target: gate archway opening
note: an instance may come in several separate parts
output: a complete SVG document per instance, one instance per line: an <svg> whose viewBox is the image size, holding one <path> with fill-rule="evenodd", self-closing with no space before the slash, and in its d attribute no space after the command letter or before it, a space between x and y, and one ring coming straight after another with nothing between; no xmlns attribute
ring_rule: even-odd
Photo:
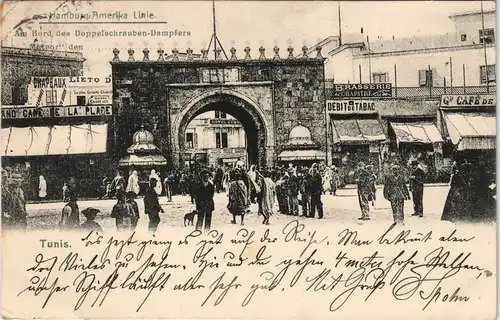
<svg viewBox="0 0 500 320"><path fill-rule="evenodd" d="M261 116L256 108L242 98L231 95L223 94L217 94L202 99L190 107L188 111L182 116L179 127L178 136L180 164L183 165L193 160L188 158L189 147L186 142L186 134L188 126L196 117L210 111L216 111L225 113L231 116L241 124L245 133L246 143L246 162L247 166L254 164L260 167L266 166L266 131L268 130ZM218 125L209 125L217 128L224 128L224 124ZM215 135L207 139L216 139ZM216 140L211 144L216 147Z"/></svg>

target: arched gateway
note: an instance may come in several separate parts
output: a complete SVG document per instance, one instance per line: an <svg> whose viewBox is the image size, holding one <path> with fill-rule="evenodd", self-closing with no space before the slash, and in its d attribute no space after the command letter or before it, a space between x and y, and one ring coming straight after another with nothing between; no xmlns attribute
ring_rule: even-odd
<svg viewBox="0 0 500 320"><path fill-rule="evenodd" d="M323 58L318 47L318 53L314 58L310 58L304 46L301 58L296 58L291 47L287 48L287 57L281 58L277 47L273 48L273 56L267 59L264 48L260 47L258 59L251 57L251 50L247 46L244 59L237 58L236 49L231 48L231 57L227 60L208 60L208 50L202 50L202 57L195 56L190 48L182 56L175 48L167 59L164 49L157 50L158 56L150 59L149 50L144 48L142 59L136 59L134 49L127 50L128 58L121 61L119 49L113 50L114 58L111 62L113 87L113 123L110 127L108 137L109 152L118 160L127 155L127 149L132 143L132 135L143 127L153 134L155 144L167 161L167 167L177 167L184 164L186 127L193 118L207 111L217 110L225 112L240 121L246 132L249 163L268 167L281 159L277 156L292 147L287 143L290 131L300 123L309 130L318 150L325 152L327 148L327 140Z"/></svg>
<svg viewBox="0 0 500 320"><path fill-rule="evenodd" d="M241 123L245 130L247 139L247 146L248 160L249 164L257 164L260 166L266 166L274 157L274 133L272 123L272 119L268 119L262 107L249 97L234 90L226 89L212 89L198 96L187 103L183 109L173 117L172 122L173 141L174 153L179 153L179 162L184 163L186 129L191 120L204 112L216 110L222 111L233 116Z"/></svg>

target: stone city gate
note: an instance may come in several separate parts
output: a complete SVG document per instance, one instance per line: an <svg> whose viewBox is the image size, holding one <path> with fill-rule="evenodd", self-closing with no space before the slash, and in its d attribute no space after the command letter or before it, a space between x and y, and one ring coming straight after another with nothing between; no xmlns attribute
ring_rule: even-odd
<svg viewBox="0 0 500 320"><path fill-rule="evenodd" d="M148 48L143 50L142 59L136 61L133 49L129 49L127 60L120 60L120 51L115 48L112 65L114 122L110 136L110 150L115 153L118 159L125 155L127 147L131 145L133 134L143 126L153 134L156 146L167 159L168 165L176 167L184 163L185 139L186 127L194 117L207 111L220 110L230 114L241 122L246 131L249 162L264 166L274 164L279 154L286 146L291 129L300 124L309 129L313 140L319 150L326 151L326 117L324 87L324 68L321 48L317 48L317 57L309 58L305 46L300 58L294 57L293 48L289 47L287 57L280 57L279 48L275 47L273 57L267 59L264 48L259 48L259 58L251 58L251 49L246 47L243 60L237 58L236 49L231 48L231 58L222 60L220 50L216 50L216 59L208 60L208 50L202 50L202 55L195 55L191 49L181 54L175 48L170 56L166 56L163 49L158 49L156 59L150 59Z"/></svg>

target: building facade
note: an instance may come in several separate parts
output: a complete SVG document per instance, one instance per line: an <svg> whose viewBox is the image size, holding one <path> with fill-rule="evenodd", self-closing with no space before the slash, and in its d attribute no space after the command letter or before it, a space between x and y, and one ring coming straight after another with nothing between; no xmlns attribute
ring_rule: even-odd
<svg viewBox="0 0 500 320"><path fill-rule="evenodd" d="M26 174L24 187L29 199L37 199L39 175L43 175L47 182L47 199L60 199L63 184L73 178L77 180L81 196L90 197L97 197L101 195L101 183L104 176L112 176L116 167L109 167L111 155L108 151L110 123L113 112L111 102L111 79L77 76L67 77L35 76L30 78L26 87L27 96L25 105L3 105L1 110L2 122L0 133L1 138L2 168L11 168L23 167Z"/></svg>
<svg viewBox="0 0 500 320"><path fill-rule="evenodd" d="M240 160L247 164L246 134L243 127L239 121L230 115L224 112L216 110L217 111L210 111L195 117L189 124L186 129L185 145L186 149L186 157L185 164L189 166L194 164L196 160L207 166L227 165L231 165Z"/></svg>
<svg viewBox="0 0 500 320"><path fill-rule="evenodd" d="M246 131L247 163L263 166L274 165L287 143L290 131L300 123L309 129L313 140L321 152L326 152L325 100L324 91L324 60L320 56L297 59L293 53L294 49L290 47L284 56L276 46L271 57L267 56L264 48L260 47L257 57L252 57L251 49L246 47L242 58L237 57L235 48L230 48L231 58L223 61L219 51L216 60L207 60L208 50L203 50L201 60L188 56L193 51L189 49L186 60L176 59L177 50L173 50L174 57L167 61L163 50L158 50L158 57L151 58L147 49L143 50L142 57L136 59L134 49L127 50L128 57L122 60L119 50L114 50L114 57L112 62L114 126L112 147L118 158L124 156L126 148L130 145L133 133L142 125L153 134L160 150L173 168L181 166L191 159L186 159L186 133L189 125L195 117L208 111L217 111L229 114L239 121Z"/></svg>
<svg viewBox="0 0 500 320"><path fill-rule="evenodd" d="M371 164L381 172L384 164L395 154L405 163L417 159L427 167L429 181L447 181L457 149L443 129L440 103L442 95L467 96L495 94L495 69L496 47L494 37L495 11L484 11L484 31L480 12L471 12L456 14L449 16L455 23L454 33L434 36L387 40L379 39L370 42L366 35L350 36L342 42L338 37L329 37L320 43L330 49L325 56L325 91L329 121L328 129L329 143L328 162L346 169L346 174L351 173L360 161ZM313 54L313 47L308 50Z"/></svg>
<svg viewBox="0 0 500 320"><path fill-rule="evenodd" d="M426 97L439 98L440 94L488 93L488 86L495 86L496 76L495 10L484 11L484 32L482 28L481 12L470 12L453 14L449 17L455 24L455 32L439 35L387 39L379 38L370 40L365 34L350 36L339 45L338 37L331 37L324 40L324 45L334 49L325 52L325 77L336 83L367 83L391 83L395 97Z"/></svg>
<svg viewBox="0 0 500 320"><path fill-rule="evenodd" d="M2 105L25 105L29 97L28 88L32 77L36 76L55 77L81 76L83 73L83 63L85 60L81 52L64 52L45 50L39 50L23 48L5 47L1 46L2 57L1 66L2 73L1 86L1 99Z"/></svg>

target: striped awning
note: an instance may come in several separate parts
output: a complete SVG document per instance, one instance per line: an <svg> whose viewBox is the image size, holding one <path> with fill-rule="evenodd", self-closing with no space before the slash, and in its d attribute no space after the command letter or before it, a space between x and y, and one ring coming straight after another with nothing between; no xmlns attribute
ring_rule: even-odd
<svg viewBox="0 0 500 320"><path fill-rule="evenodd" d="M107 124L82 124L80 125L52 126L53 127L18 127L2 128L0 131L0 151L2 156L31 156L54 155L79 154L86 154L105 153L107 149Z"/></svg>
<svg viewBox="0 0 500 320"><path fill-rule="evenodd" d="M400 143L428 144L443 142L442 137L437 127L432 123L428 122L412 123L408 123L390 122L390 124L393 129L396 136L396 140L398 147Z"/></svg>
<svg viewBox="0 0 500 320"><path fill-rule="evenodd" d="M326 156L325 152L319 150L309 149L304 150L298 149L300 150L286 150L281 152L278 156L278 160L285 161L308 160L325 160Z"/></svg>
<svg viewBox="0 0 500 320"><path fill-rule="evenodd" d="M386 137L378 119L347 119L343 120L331 119L333 136L333 144L352 142L367 143L386 140Z"/></svg>
<svg viewBox="0 0 500 320"><path fill-rule="evenodd" d="M492 113L452 113L444 112L444 117L448 133L451 140L458 150L479 150L496 149L496 114Z"/></svg>

